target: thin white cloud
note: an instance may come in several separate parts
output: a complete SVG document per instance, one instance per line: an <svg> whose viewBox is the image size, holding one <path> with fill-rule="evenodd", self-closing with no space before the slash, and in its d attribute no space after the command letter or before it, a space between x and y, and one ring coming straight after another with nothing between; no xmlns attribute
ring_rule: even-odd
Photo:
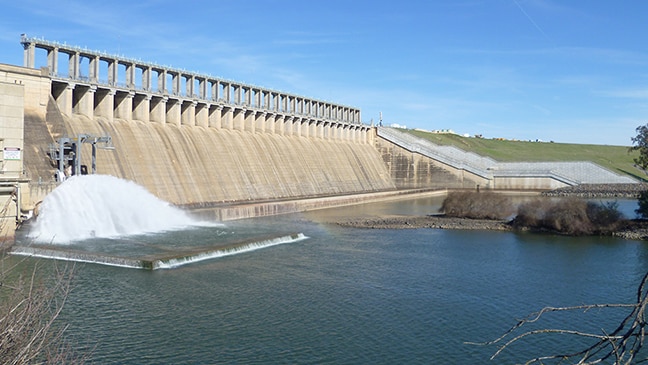
<svg viewBox="0 0 648 365"><path fill-rule="evenodd" d="M629 88L625 89L618 89L602 91L597 92L599 95L607 97L620 98L637 99L648 100L648 88Z"/></svg>

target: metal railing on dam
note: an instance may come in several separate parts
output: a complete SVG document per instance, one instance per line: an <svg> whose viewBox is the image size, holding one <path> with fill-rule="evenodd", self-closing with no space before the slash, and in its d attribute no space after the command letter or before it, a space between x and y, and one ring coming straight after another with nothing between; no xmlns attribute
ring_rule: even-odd
<svg viewBox="0 0 648 365"><path fill-rule="evenodd" d="M24 67L34 68L36 64L36 50L46 50L47 72L52 80L52 93L62 113L68 115L79 114L94 118L138 120L163 124L188 125L236 130L259 131L287 135L296 135L366 142L368 126L362 124L360 109L220 78L78 47L23 35L20 40L24 48ZM60 66L67 61L67 67Z"/></svg>
<svg viewBox="0 0 648 365"><path fill-rule="evenodd" d="M537 186L529 181L533 180L550 179L564 185L593 184L630 184L638 182L630 177L617 174L594 163L587 161L559 162L500 162L493 159L462 150L453 146L442 146L393 128L379 127L377 131L377 135L409 151L418 153L455 169L466 171L492 182L491 187L496 188L502 188L504 184L512 184L520 187ZM520 182L510 183L515 180Z"/></svg>

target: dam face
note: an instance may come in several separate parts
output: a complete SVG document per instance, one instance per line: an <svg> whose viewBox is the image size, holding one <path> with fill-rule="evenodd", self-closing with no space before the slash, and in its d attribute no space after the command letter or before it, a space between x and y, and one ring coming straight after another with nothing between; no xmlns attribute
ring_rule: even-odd
<svg viewBox="0 0 648 365"><path fill-rule="evenodd" d="M37 103L27 101L36 93L25 91L26 105L33 105L33 110L25 114L25 150L25 167L30 179L30 205L34 204L57 185L54 177L64 164L51 158L56 153L47 146L63 137L75 144L80 166L86 171L96 165L96 173L111 175L136 182L158 197L174 204L196 207L232 203L284 200L394 190L395 186L375 145L375 129L361 123L359 109L225 80L219 79L22 36L25 53L25 70L33 70L38 51L44 51L47 65L41 68L38 80L39 99ZM95 147L80 140L107 137L115 149L90 151ZM60 57L67 60L66 73L59 72ZM48 94L43 101L43 83L48 85ZM20 79L19 73L11 73L6 78Z"/></svg>
<svg viewBox="0 0 648 365"><path fill-rule="evenodd" d="M67 130L70 135L85 133L96 135L111 135L115 150L97 153L97 172L116 176L137 182L159 197L175 204L196 205L215 203L297 198L354 193L391 189L393 186L378 153L373 146L346 141L328 141L322 139L240 131L218 130L211 128L162 125L130 120L116 120L109 122L99 118L90 120L81 115L65 119Z"/></svg>

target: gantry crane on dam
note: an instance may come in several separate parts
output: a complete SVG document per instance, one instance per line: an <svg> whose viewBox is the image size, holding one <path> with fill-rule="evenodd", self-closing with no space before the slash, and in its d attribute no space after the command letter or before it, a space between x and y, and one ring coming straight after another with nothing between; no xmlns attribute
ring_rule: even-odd
<svg viewBox="0 0 648 365"><path fill-rule="evenodd" d="M109 150L113 150L112 140L110 136L102 136L98 137L87 134L79 134L75 137L63 137L58 139L56 143L50 145L49 155L52 162L56 167L56 180L62 182L68 177L75 175L82 175L88 173L86 165L82 165L82 148L83 144L90 144L92 148L91 157L91 173L96 174L96 152L98 148ZM97 144L103 144L98 147Z"/></svg>

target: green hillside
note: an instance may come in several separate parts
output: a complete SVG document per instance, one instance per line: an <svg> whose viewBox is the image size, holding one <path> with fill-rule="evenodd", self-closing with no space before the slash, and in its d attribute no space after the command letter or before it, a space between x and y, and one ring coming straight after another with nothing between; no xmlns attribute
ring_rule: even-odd
<svg viewBox="0 0 648 365"><path fill-rule="evenodd" d="M537 142L501 140L466 137L453 134L441 134L412 130L406 132L440 145L450 145L504 162L549 161L590 161L598 164L612 171L623 174L627 174L640 179L646 179L646 175L634 166L633 158L637 155L636 152L629 153L628 146L618 146Z"/></svg>

